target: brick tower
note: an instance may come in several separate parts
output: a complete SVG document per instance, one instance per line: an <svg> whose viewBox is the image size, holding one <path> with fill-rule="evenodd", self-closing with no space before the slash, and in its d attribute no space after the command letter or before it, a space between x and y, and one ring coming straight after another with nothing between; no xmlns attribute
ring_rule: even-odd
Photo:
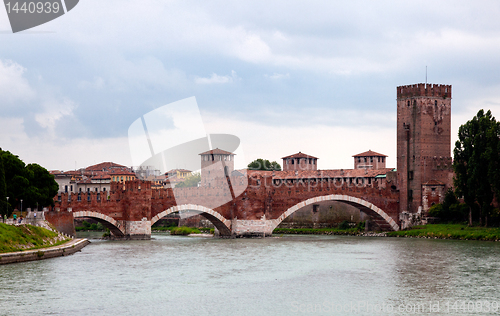
<svg viewBox="0 0 500 316"><path fill-rule="evenodd" d="M234 169L234 158L235 154L218 148L199 154L201 157L201 181L203 185L213 182L218 178L223 178L226 176L230 176Z"/></svg>
<svg viewBox="0 0 500 316"><path fill-rule="evenodd" d="M424 214L432 204L442 202L446 191L452 184L451 135L451 85L423 84L417 84L397 87L397 173L400 196L400 212L418 213L420 207Z"/></svg>

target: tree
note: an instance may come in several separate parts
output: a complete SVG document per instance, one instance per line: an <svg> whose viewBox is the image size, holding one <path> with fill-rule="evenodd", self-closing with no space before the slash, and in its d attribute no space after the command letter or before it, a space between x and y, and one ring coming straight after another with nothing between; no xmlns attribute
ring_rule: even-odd
<svg viewBox="0 0 500 316"><path fill-rule="evenodd" d="M275 161L271 162L269 160L260 158L253 161L249 164L248 163L248 168L251 170L264 170L271 171L269 170L281 171L281 167L280 164Z"/></svg>
<svg viewBox="0 0 500 316"><path fill-rule="evenodd" d="M5 172L3 162L2 155L0 155L0 215L3 219L4 215L11 215L7 213L9 210L7 200L7 190L5 178ZM0 154L1 152L1 147L0 149Z"/></svg>
<svg viewBox="0 0 500 316"><path fill-rule="evenodd" d="M494 196L494 191L498 194L500 190L499 179L499 149L500 125L491 114L489 110L485 113L481 109L473 119L459 127L459 138L455 145L453 166L455 173L454 183L457 195L463 197L465 202L469 207L469 225L472 225L472 212L476 207L479 211L479 223L487 225L490 214L493 209L492 204Z"/></svg>
<svg viewBox="0 0 500 316"><path fill-rule="evenodd" d="M35 206L37 204L42 207L45 206L52 205L54 196L58 193L59 187L53 176L44 168L37 164L30 164L26 166L27 174L30 186L27 199L28 203L27 205Z"/></svg>
<svg viewBox="0 0 500 316"><path fill-rule="evenodd" d="M53 176L44 168L37 164L30 164L26 166L24 162L19 157L14 155L8 151L4 151L0 150L0 156L1 156L5 172L6 194L9 198L10 209L20 205L20 200L23 199L23 207L48 206L53 204L53 197L58 193L58 185Z"/></svg>
<svg viewBox="0 0 500 316"><path fill-rule="evenodd" d="M468 210L468 206L466 204L460 203L452 189L449 189L446 193L442 204L436 204L432 206L429 210L429 215L433 217L437 217L443 222L462 222L467 219Z"/></svg>
<svg viewBox="0 0 500 316"><path fill-rule="evenodd" d="M201 181L201 177L200 173L191 173L190 175L186 177L186 179L182 182L178 183L175 187L177 188L190 187L197 187L199 182Z"/></svg>

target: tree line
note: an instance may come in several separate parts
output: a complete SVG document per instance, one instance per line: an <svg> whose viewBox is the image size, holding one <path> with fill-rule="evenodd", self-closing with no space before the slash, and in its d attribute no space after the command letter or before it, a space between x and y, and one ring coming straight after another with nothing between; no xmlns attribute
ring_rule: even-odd
<svg viewBox="0 0 500 316"><path fill-rule="evenodd" d="M54 178L45 168L35 163L26 165L19 157L7 151L3 151L0 147L0 213L2 217L5 215L10 216L15 208L21 209L21 199L23 209L27 208L44 207L53 205L53 197L57 194L59 187Z"/></svg>

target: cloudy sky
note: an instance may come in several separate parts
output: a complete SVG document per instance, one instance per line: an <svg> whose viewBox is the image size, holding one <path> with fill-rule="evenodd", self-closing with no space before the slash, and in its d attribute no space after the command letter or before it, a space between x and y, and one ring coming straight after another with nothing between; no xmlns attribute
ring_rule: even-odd
<svg viewBox="0 0 500 316"><path fill-rule="evenodd" d="M69 170L108 160L127 165L132 165L127 129L141 116L164 105L194 96L197 101L207 133L227 133L239 136L247 162L260 157L281 162L281 157L301 151L319 157L319 168L353 168L353 155L370 149L388 155L388 166L396 166L396 86L424 82L428 67L428 83L453 84L452 116L452 138L456 139L458 128L482 108L491 109L495 117L500 115L500 1L482 1L288 1L106 0L81 0L75 8L58 19L29 30L13 34L4 7L0 8L0 147L16 154L27 163L36 162L49 169Z"/></svg>

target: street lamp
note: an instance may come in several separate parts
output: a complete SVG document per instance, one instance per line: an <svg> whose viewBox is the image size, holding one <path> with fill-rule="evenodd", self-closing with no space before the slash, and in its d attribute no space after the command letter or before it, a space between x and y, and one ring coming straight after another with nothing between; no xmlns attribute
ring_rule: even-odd
<svg viewBox="0 0 500 316"><path fill-rule="evenodd" d="M22 209L23 211L22 205L23 199L20 199L21 205L21 218L22 216Z"/></svg>
<svg viewBox="0 0 500 316"><path fill-rule="evenodd" d="M6 199L7 197L7 213L5 214L8 214L8 210L9 206L8 201L9 201L9 197L7 195Z"/></svg>

